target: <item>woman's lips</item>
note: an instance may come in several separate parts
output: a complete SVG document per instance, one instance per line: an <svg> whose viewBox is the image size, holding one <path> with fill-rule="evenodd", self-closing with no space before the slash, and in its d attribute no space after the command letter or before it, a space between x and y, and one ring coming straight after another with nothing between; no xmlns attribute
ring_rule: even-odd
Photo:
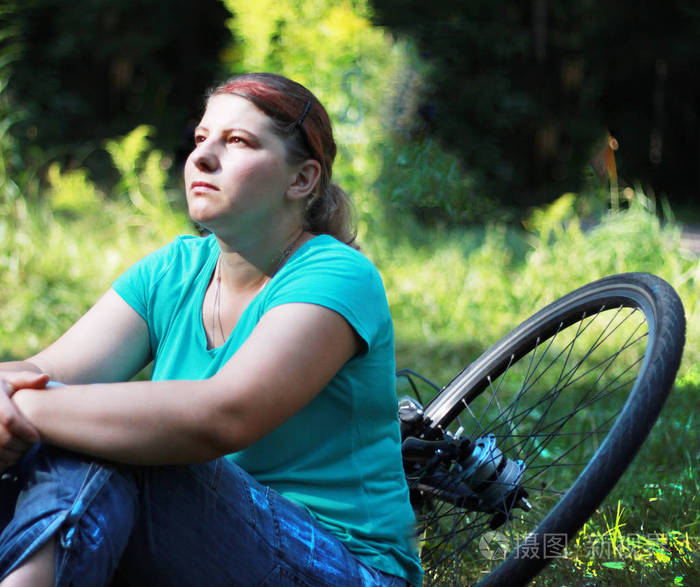
<svg viewBox="0 0 700 587"><path fill-rule="evenodd" d="M219 188L207 182L199 181L195 181L190 184L190 188L192 192L218 191Z"/></svg>

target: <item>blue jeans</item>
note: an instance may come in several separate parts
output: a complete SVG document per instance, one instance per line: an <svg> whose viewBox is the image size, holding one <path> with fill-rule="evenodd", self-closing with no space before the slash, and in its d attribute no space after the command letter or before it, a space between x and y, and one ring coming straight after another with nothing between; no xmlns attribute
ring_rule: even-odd
<svg viewBox="0 0 700 587"><path fill-rule="evenodd" d="M54 536L56 540L56 586L107 586L116 575L131 585L217 586L292 585L325 586L389 586L406 585L405 581L367 566L352 555L340 541L319 526L306 511L256 481L242 469L225 459L188 466L134 467L102 462L47 445L38 445L23 458L10 481L7 474L0 484L0 578L4 577Z"/></svg>

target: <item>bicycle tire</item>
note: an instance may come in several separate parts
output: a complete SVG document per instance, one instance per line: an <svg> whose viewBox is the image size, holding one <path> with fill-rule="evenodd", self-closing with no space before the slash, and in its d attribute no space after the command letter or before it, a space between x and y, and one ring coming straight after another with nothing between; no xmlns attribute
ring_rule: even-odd
<svg viewBox="0 0 700 587"><path fill-rule="evenodd" d="M511 511L511 517L501 528L490 530L488 513L470 511L422 494L421 536L426 585L464 585L470 573L480 586L526 584L549 563L546 539L556 536L570 541L619 480L651 429L674 382L684 346L685 320L681 300L669 284L657 277L639 272L609 276L573 291L534 314L478 358L444 387L424 409L424 439L453 438L466 423L471 437L494 433L504 456L515 459L522 457L526 467L522 483L533 503L530 512ZM494 532L502 552L496 552L483 540L486 532ZM473 567L486 562L488 575ZM410 487L421 476L408 476ZM554 385L545 385L547 377L554 377Z"/></svg>

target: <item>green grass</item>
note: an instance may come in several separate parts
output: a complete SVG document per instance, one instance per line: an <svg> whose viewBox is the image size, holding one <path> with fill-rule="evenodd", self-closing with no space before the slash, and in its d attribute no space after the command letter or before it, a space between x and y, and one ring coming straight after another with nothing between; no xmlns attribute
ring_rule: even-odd
<svg viewBox="0 0 700 587"><path fill-rule="evenodd" d="M685 353L676 385L659 420L630 469L565 556L537 579L541 585L700 585L697 556L700 516L698 505L698 423L696 413L700 400L700 259L681 249L679 224L660 222L652 201L641 192L622 188L624 210L607 214L605 197L566 195L547 209L533 211L520 227L496 224L475 228L427 229L412 222L404 208L447 205L447 218L464 219L464 210L498 218L487 199L474 197L474 178L461 172L457 161L433 142L403 144L388 139L386 127L402 127L384 100L398 99L397 90L423 70L408 45L392 41L380 30L372 27L361 2L330 9L318 5L297 25L288 22L283 32L262 30L264 20L236 30L236 67L260 70L287 68L283 72L329 94L318 96L329 106L341 150L334 177L356 194L363 249L382 272L395 323L398 367L411 367L442 385L525 318L560 295L600 277L626 271L646 271L663 277L677 289L685 305L688 327ZM167 190L168 159L149 148L147 126L105 146L123 180L110 195L100 192L81 169L67 172L53 166L46 177L24 163L8 131L20 116L3 91L10 73L0 68L0 360L26 357L52 341L74 322L127 266L192 226L178 210L181 194ZM246 2L225 1L238 14L232 26L240 25ZM593 553L587 542L613 544L618 550ZM421 97L401 90L401 103ZM346 114L356 111L362 116L362 125ZM685 216L698 221L696 208ZM279 2L278 13L292 13ZM345 83L356 78L357 90Z"/></svg>
<svg viewBox="0 0 700 587"><path fill-rule="evenodd" d="M592 228L583 230L575 211L575 200L567 196L546 210L537 211L528 221L529 231L496 226L419 234L420 228L412 225L401 235L386 239L376 235L363 238L364 249L378 266L383 276L396 328L399 366L426 365L434 377L443 383L456 366L464 364L542 306L573 289L603 276L630 271L650 272L664 278L675 287L684 303L688 326L686 350L681 375L699 361L700 307L697 290L700 273L700 259L680 249L680 232L675 225L661 225L649 202L640 200L624 212L603 215ZM431 356L438 359L431 365Z"/></svg>
<svg viewBox="0 0 700 587"><path fill-rule="evenodd" d="M685 305L688 327L685 352L676 387L651 435L620 484L580 535L580 543L572 545L567 555L537 579L541 585L669 584L696 585L700 511L698 507L698 425L695 406L700 405L700 303L697 289L700 278L700 259L681 249L679 227L659 222L652 202L638 192L626 208L616 213L600 213L584 225L578 218L586 198L567 195L548 208L532 212L522 228L500 225L439 231L425 229L393 214L391 227L377 210L361 210L361 225L374 227L362 234L362 247L382 273L395 322L398 367L411 367L443 385L483 351L536 310L570 290L602 276L625 271L646 271L663 277L677 289ZM43 347L61 333L97 299L124 268L181 232L193 232L188 221L178 210L178 197L166 190L167 159L148 148L147 129L143 128L108 146L123 179L114 194L102 194L82 171L62 172L54 166L47 175L48 187L40 191L37 184L18 186L0 183L0 359L21 358ZM585 541L609 542L614 535L619 549L606 553L592 552ZM18 196L32 191L40 195L31 199Z"/></svg>
<svg viewBox="0 0 700 587"><path fill-rule="evenodd" d="M700 403L699 337L700 317L700 260L680 247L680 232L675 224L660 224L651 201L638 192L628 207L616 213L603 213L584 231L576 213L578 200L567 195L547 209L537 211L527 220L528 232L493 225L484 230L463 230L426 234L415 227L392 239L368 239L367 249L382 270L396 326L398 367L411 367L443 386L481 352L542 306L576 287L608 274L641 270L661 276L676 288L684 304L687 322L687 342L676 385L654 429L627 473L588 524L567 554L539 576L538 585L638 585L697 584L700 543L697 469L700 456L696 408ZM618 550L611 549L612 536L618 536ZM622 518L615 517L620 506Z"/></svg>
<svg viewBox="0 0 700 587"><path fill-rule="evenodd" d="M167 161L159 152L149 150L145 128L139 128L120 141L111 142L109 147L123 178L115 193L108 196L98 190L81 169L63 173L55 164L48 170L48 186L39 197L22 197L7 189L0 191L0 325L0 360L23 357L35 352L59 336L107 290L114 279L133 262L164 244L178 233L193 230L186 218L176 211L165 188ZM35 184L23 186L24 191L39 191Z"/></svg>

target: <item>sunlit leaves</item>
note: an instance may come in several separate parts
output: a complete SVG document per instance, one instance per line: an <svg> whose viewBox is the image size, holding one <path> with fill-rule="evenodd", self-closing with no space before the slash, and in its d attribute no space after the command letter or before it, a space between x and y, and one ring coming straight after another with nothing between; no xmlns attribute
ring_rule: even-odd
<svg viewBox="0 0 700 587"><path fill-rule="evenodd" d="M374 183L381 170L380 146L386 139L385 108L392 95L391 79L406 60L404 47L390 38L383 29L372 25L368 3L363 0L355 2L314 0L307 2L288 0L249 2L242 0L222 0L233 15L228 24L236 41L236 50L229 65L232 72L249 71L269 71L285 75L307 86L325 105L332 119L339 153L334 170L334 179L352 195L359 213L361 235L364 226L378 211L375 201Z"/></svg>

